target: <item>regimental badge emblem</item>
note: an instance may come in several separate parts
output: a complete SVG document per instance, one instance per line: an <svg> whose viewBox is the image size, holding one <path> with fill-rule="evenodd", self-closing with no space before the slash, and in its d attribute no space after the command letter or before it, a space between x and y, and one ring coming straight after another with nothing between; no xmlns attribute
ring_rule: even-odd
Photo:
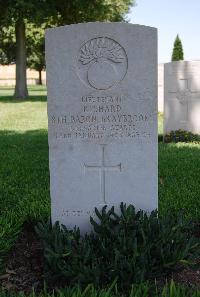
<svg viewBox="0 0 200 297"><path fill-rule="evenodd" d="M107 37L99 37L90 40L83 44L80 49L78 55L77 62L78 74L80 79L86 84L92 88L99 90L106 90L114 86L118 83L123 80L127 72L128 62L126 53L123 47L119 43L112 39Z"/></svg>

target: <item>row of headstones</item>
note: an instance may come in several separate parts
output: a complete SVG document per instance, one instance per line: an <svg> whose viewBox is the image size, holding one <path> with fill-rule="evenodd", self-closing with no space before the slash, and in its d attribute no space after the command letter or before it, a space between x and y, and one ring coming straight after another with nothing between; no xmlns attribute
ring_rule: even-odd
<svg viewBox="0 0 200 297"><path fill-rule="evenodd" d="M115 205L118 210L120 202L135 205L137 209L148 211L156 209L158 204L157 121L157 30L153 28L123 23L87 23L49 29L46 35L46 54L47 70L48 104L50 180L53 222L59 221L69 227L79 226L83 232L90 229L89 216L94 214L94 207L100 208L104 205L110 206ZM166 70L166 85L167 99L165 104L166 130L170 129L177 119L192 123L197 114L193 103L196 99L196 82L186 77L182 77L175 66L167 65ZM192 109L192 117L188 116L188 109ZM185 102L185 97L190 98L191 103Z"/></svg>

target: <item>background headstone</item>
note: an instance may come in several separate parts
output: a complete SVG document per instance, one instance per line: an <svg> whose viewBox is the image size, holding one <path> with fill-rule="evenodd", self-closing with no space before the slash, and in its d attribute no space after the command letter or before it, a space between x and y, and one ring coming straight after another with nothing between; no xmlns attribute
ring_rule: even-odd
<svg viewBox="0 0 200 297"><path fill-rule="evenodd" d="M68 227L79 226L82 231L90 230L89 216L93 215L94 207L102 208L105 204L109 206L115 205L117 209L122 201L128 204L134 204L139 209L150 211L157 208L157 29L148 27L121 23L90 23L73 25L47 30L46 39L46 49L48 101L49 143L50 175L52 210L52 219L54 223L57 219Z"/></svg>
<svg viewBox="0 0 200 297"><path fill-rule="evenodd" d="M164 107L164 64L158 64L158 111L163 113Z"/></svg>
<svg viewBox="0 0 200 297"><path fill-rule="evenodd" d="M178 61L165 64L164 69L164 134L180 129L194 133L200 134L200 61Z"/></svg>

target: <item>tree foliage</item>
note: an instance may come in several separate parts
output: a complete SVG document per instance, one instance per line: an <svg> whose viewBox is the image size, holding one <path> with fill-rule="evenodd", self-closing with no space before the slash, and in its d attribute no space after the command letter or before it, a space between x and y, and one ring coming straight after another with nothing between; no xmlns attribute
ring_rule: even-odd
<svg viewBox="0 0 200 297"><path fill-rule="evenodd" d="M9 36L7 29L1 29L0 36L0 40L4 44L0 52L0 60L2 60L4 64L15 59L16 63L16 83L15 94L17 98L26 98L27 94L26 77L26 64L39 71L44 68L44 38L43 34L46 23L49 27L75 23L98 21L124 21L126 13L128 12L130 7L134 4L135 0L52 0L33 0L29 1L25 0L0 0L0 24L1 28L7 28L11 26L15 32L15 36L7 42L4 35ZM26 27L31 23L33 34L26 34ZM16 45L12 44L15 39ZM12 54L15 49L16 54Z"/></svg>
<svg viewBox="0 0 200 297"><path fill-rule="evenodd" d="M76 23L98 21L121 21L125 20L125 16L128 12L130 7L135 4L135 0L98 0L94 1L90 0L75 0L71 1L67 0L51 0L51 7L53 7L53 10L57 12L58 18L58 23L59 25Z"/></svg>
<svg viewBox="0 0 200 297"><path fill-rule="evenodd" d="M26 22L35 22L39 23L45 15L44 14L46 11L46 0L43 1L39 0L33 0L29 1L23 0L0 0L0 12L1 10L0 18L0 22L1 28L4 27L6 28L10 26L14 27L15 33L15 37L16 43L15 47L16 51L15 57L16 65L16 75L15 98L26 98L28 95L27 85L26 78L26 37L25 30L26 30L25 26Z"/></svg>
<svg viewBox="0 0 200 297"><path fill-rule="evenodd" d="M172 54L172 61L175 61L184 60L184 55L181 39L180 40L179 35L177 35L175 40L174 42L174 46Z"/></svg>
<svg viewBox="0 0 200 297"><path fill-rule="evenodd" d="M29 1L25 0L0 0L0 7L1 11L0 18L0 22L6 26L9 25L13 25L18 22L21 22L27 20L40 23L41 19L44 15L47 10L48 6L47 5L48 1L46 0L43 1L39 0L33 0Z"/></svg>
<svg viewBox="0 0 200 297"><path fill-rule="evenodd" d="M6 65L10 64L15 63L15 53L16 49L15 44L15 35L14 28L13 26L9 26L7 27L1 27L0 30L0 45L1 43L0 50L0 64L2 65Z"/></svg>
<svg viewBox="0 0 200 297"><path fill-rule="evenodd" d="M27 25L27 66L32 69L33 69L39 72L39 84L42 84L42 80L41 73L45 68L45 36L44 38L45 30L47 24L43 24L39 27L38 27L31 23Z"/></svg>

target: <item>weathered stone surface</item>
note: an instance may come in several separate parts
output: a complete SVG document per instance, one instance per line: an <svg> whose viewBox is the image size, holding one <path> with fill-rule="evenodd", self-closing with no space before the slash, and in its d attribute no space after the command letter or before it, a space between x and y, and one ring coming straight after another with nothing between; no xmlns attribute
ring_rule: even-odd
<svg viewBox="0 0 200 297"><path fill-rule="evenodd" d="M90 229L89 216L93 214L94 207L110 206L114 205L118 208L121 201L133 204L139 209L150 211L157 208L157 33L155 28L121 23L89 23L73 25L47 30L46 39L47 80L48 88L49 149L52 211L53 222L59 220L68 227L79 226L83 232Z"/></svg>
<svg viewBox="0 0 200 297"><path fill-rule="evenodd" d="M178 61L165 64L164 69L164 134L171 132L169 131L179 130L179 129L195 133L200 134L200 61Z"/></svg>

